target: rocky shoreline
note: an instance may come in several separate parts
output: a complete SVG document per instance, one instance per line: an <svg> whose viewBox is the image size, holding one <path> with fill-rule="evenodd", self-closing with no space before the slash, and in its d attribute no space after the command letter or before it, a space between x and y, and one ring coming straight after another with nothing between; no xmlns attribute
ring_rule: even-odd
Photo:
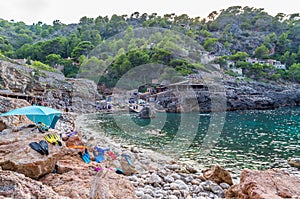
<svg viewBox="0 0 300 199"><path fill-rule="evenodd" d="M77 125L81 131L85 131L85 142L93 144L96 140L105 147L113 147L122 148L133 157L134 157L136 168L139 172L128 177L135 189L136 198L143 198L147 199L156 198L169 198L173 199L180 198L197 198L201 199L208 198L239 198L238 193L234 190L230 190L231 185L239 186L240 180L239 176L234 180L229 172L218 165L208 169L205 169L196 162L192 161L186 162L182 162L156 152L144 149L140 149L134 146L119 144L108 138L102 139L100 138L105 135L100 132L87 132L87 128L84 128L87 117L84 116L77 120ZM266 171L266 176L275 171L286 175L290 174L297 179L300 179L300 170L294 169L283 171L279 169L275 170L271 169ZM244 173L253 172L250 170L244 170L241 175L247 175Z"/></svg>
<svg viewBox="0 0 300 199"><path fill-rule="evenodd" d="M0 198L86 198L110 198L123 199L140 198L144 199L159 198L173 199L194 198L202 199L209 198L232 198L243 199L248 198L259 199L300 198L300 170L293 170L290 175L277 169L261 171L242 170L239 179L233 179L229 172L217 165L209 169L205 169L195 162L182 162L152 151L140 148L123 143L118 143L98 132L92 132L83 126L87 118L80 114L95 111L95 96L99 97L97 91L96 86L91 80L67 79L60 75L44 77L31 77L27 67L20 67L1 61L1 79L3 88L7 89L15 98L0 97L1 112L5 112L15 108L31 105L24 99L31 96L42 96L42 100L50 106L62 110L69 99L72 103L73 112L65 113L56 126L55 132L63 134L74 127L78 134L66 140L62 146L49 145L50 154L46 157L29 148L29 142L44 140L44 135L27 127L30 122L25 116L14 116L6 118L1 118L0 125L1 129L0 138ZM276 88L272 86L244 83L231 82L226 85L226 106L229 110L257 108L272 108L282 105L299 105L300 93L299 85L291 88L284 86ZM95 162L92 155L92 161L88 164L84 163L79 154L80 149L69 149L73 145L85 145L91 154L93 145L108 148L116 154L117 159L115 160L106 155L106 161L99 163ZM205 112L210 108L211 92L199 92L196 98ZM166 96L161 96L166 99L164 106L174 112L178 108L177 104ZM132 159L133 165L129 166L121 154L128 154ZM117 174L115 168L122 168L125 175ZM12 94L19 93L18 97ZM17 99L21 96L24 100Z"/></svg>
<svg viewBox="0 0 300 199"><path fill-rule="evenodd" d="M31 131L31 129L23 128L16 129L15 132L6 132L0 136L0 164L2 168L0 186L0 197L25 198L35 197L40 198L138 198L146 199L157 198L173 199L194 198L202 199L209 198L242 198L241 195L249 195L260 191L262 185L258 182L244 190L243 183L249 183L248 179L254 178L258 174L250 170L242 171L241 176L251 176L238 183L233 181L228 171L217 165L207 170L202 170L196 162L180 162L156 152L127 145L123 143L118 143L98 132L92 132L84 127L86 115L79 116L73 113L65 113L57 125L56 131L61 132L74 128L74 121L78 135L65 142L62 147L50 146L51 154L47 157L39 157L34 151L29 148L28 143L34 140L39 140L43 138L43 134ZM93 161L86 165L78 154L78 150L66 148L71 144L107 147L117 155L117 160L113 160L106 156L106 161L100 164ZM266 177L274 174L274 178L289 181L284 184L272 186L282 190L279 195L299 198L300 194L297 188L300 184L300 178L273 169L265 171L265 174L261 174L261 182ZM249 197L253 198L282 198L271 188L262 192L270 194L270 197ZM128 167L121 155L125 153L131 156L134 167ZM115 167L121 167L125 172L125 176L113 172ZM103 168L99 173L95 170L99 167Z"/></svg>
<svg viewBox="0 0 300 199"><path fill-rule="evenodd" d="M79 131L85 131L84 138L85 142L93 145L97 143L105 148L108 147L114 150L118 155L121 151L120 150L124 151L131 156L135 167L132 175L130 175L126 178L133 184L135 191L135 196L138 198L148 199L155 198L168 198L172 199L179 198L224 198L225 196L224 192L232 185L232 181L231 177L227 175L227 183L224 182L220 185L210 180L206 180L202 175L201 169L197 168L197 164L195 162L191 162L188 164L183 164L171 158L150 150L142 149L124 144L119 144L108 138L103 138L103 134L95 132L88 131L84 128L82 128L85 119L79 118L77 125ZM225 172L227 171L223 170L221 171Z"/></svg>

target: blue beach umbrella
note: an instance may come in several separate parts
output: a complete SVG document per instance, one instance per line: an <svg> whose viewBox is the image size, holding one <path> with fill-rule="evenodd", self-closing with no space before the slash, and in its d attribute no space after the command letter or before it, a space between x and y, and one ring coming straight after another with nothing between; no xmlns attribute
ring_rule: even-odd
<svg viewBox="0 0 300 199"><path fill-rule="evenodd" d="M54 128L56 123L60 117L61 116L61 112L57 110L53 109L49 107L41 106L28 106L26 107L18 108L2 114L0 116L20 115L26 115L28 119L29 119L35 123L41 122L45 124L51 128Z"/></svg>

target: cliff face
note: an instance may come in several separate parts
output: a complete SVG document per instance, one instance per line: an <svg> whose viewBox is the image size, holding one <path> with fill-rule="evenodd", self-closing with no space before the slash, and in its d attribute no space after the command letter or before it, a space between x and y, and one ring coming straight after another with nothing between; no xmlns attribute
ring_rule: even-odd
<svg viewBox="0 0 300 199"><path fill-rule="evenodd" d="M158 95L159 104L169 112L185 112L198 111L202 112L219 111L225 111L255 109L271 109L283 106L291 106L300 105L300 85L288 85L290 86L282 85L266 84L258 82L251 82L251 83L243 81L238 82L232 81L224 81L219 85L222 89L215 90L212 86L207 85L202 89L192 89L192 86L188 85L186 86L185 91L180 94L172 88L167 92L162 93Z"/></svg>
<svg viewBox="0 0 300 199"><path fill-rule="evenodd" d="M275 85L267 84L256 82L249 83L245 82L235 83L237 82L225 82L227 98L227 106L228 110L253 109L269 109L276 108L282 106L289 106L300 105L300 85L292 85L288 86L280 85Z"/></svg>
<svg viewBox="0 0 300 199"><path fill-rule="evenodd" d="M20 93L27 93L29 94L33 92L32 88L28 88L28 86L33 84L35 82L34 80L34 76L30 77L30 73L26 71L18 70L15 64L9 63L11 62L0 61L0 75L1 89L9 90L13 92ZM36 82L35 88L39 88L38 90L43 91L44 90L40 82Z"/></svg>
<svg viewBox="0 0 300 199"><path fill-rule="evenodd" d="M84 79L66 79L63 74L44 71L36 71L32 68L4 61L0 61L0 90L2 90L2 96L7 96L24 99L29 102L38 103L43 103L52 106L53 108L62 109L68 108L74 111L87 112L93 112L94 110L95 99L99 97L95 83L92 81ZM29 96L35 96L35 100L31 97ZM9 95L13 93L13 96Z"/></svg>

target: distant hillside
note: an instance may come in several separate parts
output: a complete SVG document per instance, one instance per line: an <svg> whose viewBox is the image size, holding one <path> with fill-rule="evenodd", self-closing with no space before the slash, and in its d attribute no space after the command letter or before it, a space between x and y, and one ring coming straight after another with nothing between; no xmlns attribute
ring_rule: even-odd
<svg viewBox="0 0 300 199"><path fill-rule="evenodd" d="M265 71L266 67L262 68L264 74L271 75L278 74L275 79L281 78L300 82L299 68L300 58L300 17L299 13L288 15L280 13L273 17L260 8L234 6L223 10L211 12L207 19L198 17L192 18L185 14L179 15L173 13L159 16L155 13L150 14L135 12L130 15L113 15L112 17L102 16L95 18L82 17L78 24L64 24L56 19L51 26L41 22L31 25L27 25L22 22L16 22L0 19L0 50L5 56L16 59L36 60L54 67L64 66L63 73L68 77L76 77L80 65L93 63L109 69L108 76L104 77L103 81L108 82L120 76L130 69L140 64L159 63L171 66L182 75L187 75L195 72L199 67L203 68L203 63L193 63L185 59L182 51L179 56L167 49L178 49L180 52L183 48L176 39L169 37L161 37L158 33L154 36L157 42L155 46L149 47L154 38L135 38L133 29L152 27L168 29L188 37L203 47L202 51L210 53L221 58L215 61L220 65L227 60L231 60L235 62L244 60L245 56L237 57L242 53L249 57L277 60L286 65L288 70L280 73L272 70ZM99 45L108 50L99 57L90 55L93 49ZM123 31L125 37L116 39L110 39ZM237 65L251 71L251 66L240 65ZM91 71L100 73L102 69L97 70Z"/></svg>

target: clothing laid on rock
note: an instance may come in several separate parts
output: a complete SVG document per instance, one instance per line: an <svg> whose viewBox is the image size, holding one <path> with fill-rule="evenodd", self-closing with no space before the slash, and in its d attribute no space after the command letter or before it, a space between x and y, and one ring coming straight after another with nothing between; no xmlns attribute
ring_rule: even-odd
<svg viewBox="0 0 300 199"><path fill-rule="evenodd" d="M99 163L105 160L104 153L110 150L109 148L103 149L99 147L95 146L93 152L94 157L96 162Z"/></svg>
<svg viewBox="0 0 300 199"><path fill-rule="evenodd" d="M71 145L73 146L67 146L67 148L76 149L80 149L84 150L86 147L82 145L77 145L79 146L75 145Z"/></svg>
<svg viewBox="0 0 300 199"><path fill-rule="evenodd" d="M118 159L117 158L115 154L111 151L107 151L107 154L114 160Z"/></svg>

